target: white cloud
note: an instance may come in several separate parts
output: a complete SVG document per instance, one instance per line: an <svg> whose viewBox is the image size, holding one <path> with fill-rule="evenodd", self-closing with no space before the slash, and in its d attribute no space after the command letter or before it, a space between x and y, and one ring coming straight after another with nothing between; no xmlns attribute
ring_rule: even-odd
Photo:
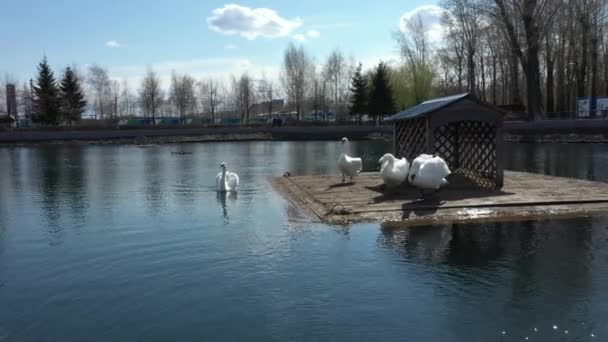
<svg viewBox="0 0 608 342"><path fill-rule="evenodd" d="M320 37L320 32L316 30L309 30L305 33L301 33L295 34L291 37L296 41L302 43L306 42L310 39L315 39L319 37Z"/></svg>
<svg viewBox="0 0 608 342"><path fill-rule="evenodd" d="M267 8L251 8L233 4L228 4L221 8L214 9L211 16L207 18L207 22L210 29L227 35L239 35L249 40L253 40L259 37L274 38L289 36L293 31L302 25L302 21L300 18L290 19L283 18L274 10Z"/></svg>
<svg viewBox="0 0 608 342"><path fill-rule="evenodd" d="M111 48L118 48L122 46L118 41L114 40L110 40L105 43L105 46Z"/></svg>
<svg viewBox="0 0 608 342"><path fill-rule="evenodd" d="M305 35L303 34L294 34L292 38L297 41L302 43L307 41L307 39Z"/></svg>
<svg viewBox="0 0 608 342"><path fill-rule="evenodd" d="M306 35L310 38L311 38L315 39L320 37L320 32L316 30L308 30L306 33Z"/></svg>
<svg viewBox="0 0 608 342"><path fill-rule="evenodd" d="M404 32L408 30L406 25L407 21L416 17L420 18L425 28L425 31L431 43L440 43L445 35L445 31L441 24L441 19L446 11L441 7L434 5L423 5L405 13L399 20L399 29Z"/></svg>
<svg viewBox="0 0 608 342"><path fill-rule="evenodd" d="M234 50L238 49L238 46L237 46L233 44L228 44L224 46L224 49L229 50Z"/></svg>

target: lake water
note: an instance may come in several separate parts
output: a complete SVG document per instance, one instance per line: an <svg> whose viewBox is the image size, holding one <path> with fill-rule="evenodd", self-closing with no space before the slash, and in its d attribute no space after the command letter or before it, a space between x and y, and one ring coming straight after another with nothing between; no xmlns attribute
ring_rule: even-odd
<svg viewBox="0 0 608 342"><path fill-rule="evenodd" d="M335 172L336 142L249 142L147 146L56 146L0 148L0 341L286 341L290 340L377 341L523 341L607 341L608 331L608 218L515 223L452 225L388 231L377 224L360 224L349 227L330 226L312 222L270 188L266 177L285 173L308 174ZM508 168L608 182L608 145L512 145L508 145ZM217 197L214 179L221 161L240 174L241 186L237 196ZM352 142L354 151L365 158L366 169L374 169L378 157L391 146L381 142Z"/></svg>

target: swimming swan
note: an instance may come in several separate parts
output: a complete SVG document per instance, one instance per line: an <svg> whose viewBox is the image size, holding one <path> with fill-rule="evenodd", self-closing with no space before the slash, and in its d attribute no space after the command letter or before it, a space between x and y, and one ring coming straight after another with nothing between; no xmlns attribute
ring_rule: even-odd
<svg viewBox="0 0 608 342"><path fill-rule="evenodd" d="M221 172L216 175L216 181L217 191L220 192L236 191L239 184L239 178L237 174L226 170L226 163L220 163Z"/></svg>
<svg viewBox="0 0 608 342"><path fill-rule="evenodd" d="M342 138L341 143L343 151L340 157L337 162L338 168L342 175L342 183L344 183L346 176L350 177L351 182L354 176L358 175L362 170L362 162L361 158L353 158L348 156L350 143L347 138Z"/></svg>
<svg viewBox="0 0 608 342"><path fill-rule="evenodd" d="M437 156L433 156L426 154L422 154L413 161L409 171L408 180L412 185L423 190L438 190L443 186L448 184L447 180L445 179L451 172L446 162L441 158Z"/></svg>
<svg viewBox="0 0 608 342"><path fill-rule="evenodd" d="M388 187L395 187L403 183L407 178L410 167L410 165L406 158L396 159L392 154L388 153L379 159L379 163L381 166L380 175L384 183Z"/></svg>

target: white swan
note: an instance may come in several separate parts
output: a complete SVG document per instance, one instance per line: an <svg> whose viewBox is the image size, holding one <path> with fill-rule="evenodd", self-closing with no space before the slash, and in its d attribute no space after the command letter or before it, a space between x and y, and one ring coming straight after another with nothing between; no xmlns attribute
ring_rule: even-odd
<svg viewBox="0 0 608 342"><path fill-rule="evenodd" d="M216 179L217 192L221 192L236 191L239 184L239 178L237 174L229 171L227 171L226 163L220 163L221 172L217 174Z"/></svg>
<svg viewBox="0 0 608 342"><path fill-rule="evenodd" d="M386 186L391 187L395 187L403 183L407 178L410 167L410 165L406 158L396 159L392 154L388 153L379 159L379 162L381 165L380 175L383 181Z"/></svg>
<svg viewBox="0 0 608 342"><path fill-rule="evenodd" d="M351 182L354 176L358 175L362 170L362 162L361 158L353 158L348 156L350 144L347 138L342 138L341 143L343 151L340 157L337 162L338 168L342 175L342 181L344 184L346 176L350 177Z"/></svg>
<svg viewBox="0 0 608 342"><path fill-rule="evenodd" d="M422 154L413 161L409 171L408 180L413 186L420 188L423 190L427 189L430 190L438 190L443 186L448 184L447 180L445 179L451 172L446 162L441 157Z"/></svg>

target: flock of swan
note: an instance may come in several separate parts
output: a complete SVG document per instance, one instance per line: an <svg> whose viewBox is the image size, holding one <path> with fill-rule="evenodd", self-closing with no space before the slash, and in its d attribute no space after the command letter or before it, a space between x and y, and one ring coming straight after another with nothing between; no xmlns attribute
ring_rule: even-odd
<svg viewBox="0 0 608 342"><path fill-rule="evenodd" d="M380 175L387 189L393 189L398 187L407 182L413 186L423 190L438 190L443 186L448 184L446 178L451 172L447 164L441 157L433 155L422 154L413 160L411 165L406 158L397 159L391 153L387 153L379 159L380 169ZM338 167L342 175L342 183L347 175L351 180L362 171L362 159L349 156L350 150L349 142L347 138L343 138L341 142L343 150L338 162Z"/></svg>
<svg viewBox="0 0 608 342"><path fill-rule="evenodd" d="M414 159L410 164L406 158L396 159L393 154L387 153L379 159L380 169L380 175L385 185L388 190L397 188L403 184L408 183L422 190L432 190L436 191L448 184L446 178L451 172L447 164L441 157L433 155L422 154ZM342 177L342 183L346 182L346 176L352 182L354 178L362 171L362 158L350 157L350 144L348 138L342 138L340 143L342 147L342 152L337 162L337 165ZM227 192L236 191L239 184L239 178L236 173L228 171L225 162L220 165L221 170L216 177L216 186L218 192Z"/></svg>

